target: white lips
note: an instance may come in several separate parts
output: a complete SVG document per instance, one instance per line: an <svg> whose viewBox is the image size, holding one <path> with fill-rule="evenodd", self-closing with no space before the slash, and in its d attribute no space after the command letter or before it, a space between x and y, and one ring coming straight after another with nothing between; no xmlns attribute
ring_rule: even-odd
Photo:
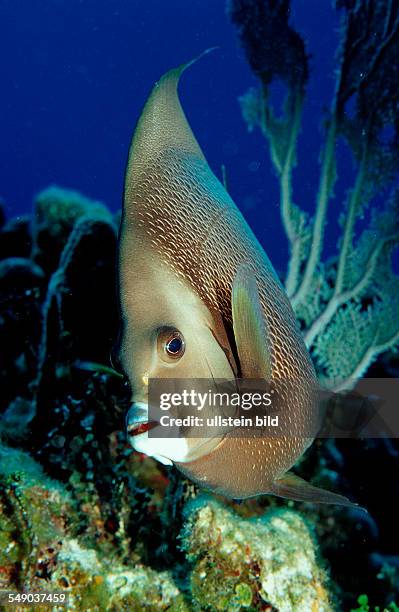
<svg viewBox="0 0 399 612"><path fill-rule="evenodd" d="M149 421L148 420L148 407L146 403L140 402L133 403L126 416L126 427L128 428L135 425Z"/></svg>
<svg viewBox="0 0 399 612"><path fill-rule="evenodd" d="M154 458L165 465L173 465L173 461L184 462L187 458L188 449L187 442L182 438L149 438L148 431L131 437L130 442L135 450ZM142 423L148 422L148 404L141 402L134 402L126 415L126 426L128 433L130 428Z"/></svg>

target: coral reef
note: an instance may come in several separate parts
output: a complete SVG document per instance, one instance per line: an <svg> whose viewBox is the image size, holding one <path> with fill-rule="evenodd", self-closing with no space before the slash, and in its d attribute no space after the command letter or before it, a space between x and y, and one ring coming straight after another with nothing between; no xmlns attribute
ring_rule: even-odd
<svg viewBox="0 0 399 612"><path fill-rule="evenodd" d="M76 499L59 483L46 477L37 463L24 453L3 446L0 450L0 472L1 476L0 497L0 588L7 589L55 592L63 591L68 597L68 610L163 610L188 611L184 598L169 572L158 572L141 564L134 564L130 567L120 561L115 550L106 554L98 547L85 545L86 537L81 534L84 523L77 509ZM95 509L87 510L94 515ZM97 523L97 530L102 528Z"/></svg>
<svg viewBox="0 0 399 612"><path fill-rule="evenodd" d="M304 40L289 26L290 0L231 0L228 4L229 15L239 31L240 41L259 84L240 99L244 119L250 129L259 128L267 141L280 188L281 217L291 250L285 287L304 330L304 336L321 379L333 389L351 388L382 352L399 347L399 278L393 270L392 256L399 243L399 193L397 186L399 167L398 145L399 107L398 101L399 75L395 62L399 49L399 8L393 3L342 0L335 4L343 12L335 94L325 124L325 142L321 157L320 176L314 215L310 216L294 202L292 181L306 87L309 72ZM340 222L342 231L337 256L323 259L323 246L329 211L337 178L337 144L343 139L352 155L355 171L354 183L341 210ZM278 80L287 86L282 116L277 114L271 101L270 88ZM361 221L368 213L368 225Z"/></svg>
<svg viewBox="0 0 399 612"><path fill-rule="evenodd" d="M194 601L199 610L235 610L250 609L307 612L333 610L327 588L327 577L322 569L311 530L298 513L284 509L271 511L258 518L242 519L223 505L213 500L200 497L188 504L185 510L188 519L183 536L183 547L194 564L190 577L191 588Z"/></svg>

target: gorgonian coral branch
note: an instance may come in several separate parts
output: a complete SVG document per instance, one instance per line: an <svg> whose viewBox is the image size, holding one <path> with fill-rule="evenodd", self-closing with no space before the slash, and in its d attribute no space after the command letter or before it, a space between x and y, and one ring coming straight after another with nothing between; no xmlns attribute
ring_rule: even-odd
<svg viewBox="0 0 399 612"><path fill-rule="evenodd" d="M292 171L296 164L296 145L301 123L302 109L308 73L308 58L303 40L289 25L289 0L231 0L228 5L229 14L239 30L240 40L252 69L261 82L259 88L249 90L240 100L243 114L250 130L258 126L269 143L272 162L277 172L280 185L280 207L282 220L289 242L291 253L289 269L286 283L288 294L294 293L299 277L300 264L306 257L309 240L308 216L292 202ZM277 116L270 101L270 86L274 80L282 81L287 87L283 116Z"/></svg>
<svg viewBox="0 0 399 612"><path fill-rule="evenodd" d="M282 221L290 244L290 257L286 282L287 291L304 329L305 338L321 375L341 379L341 386L352 377L361 375L380 352L397 344L399 327L398 278L392 271L392 256L399 241L398 192L394 190L379 223L374 214L368 227L359 234L358 224L369 204L386 196L387 190L395 184L399 169L399 67L396 59L399 55L399 3L392 1L338 0L336 6L342 13L341 42L339 50L336 89L327 121L314 218L310 220L292 201L292 178L308 69L305 45L301 38L288 24L290 2L266 0L230 0L229 9L232 20L238 26L241 42L254 73L259 78L260 87L247 93L241 100L244 118L250 128L259 127L269 143L271 158L279 179ZM344 212L340 218L342 233L336 258L323 262L323 244L329 206L336 180L336 145L339 138L344 139L352 153L356 169L354 186L349 190ZM288 87L283 116L277 117L270 102L270 86L278 79ZM349 342L352 348L345 359L341 348Z"/></svg>

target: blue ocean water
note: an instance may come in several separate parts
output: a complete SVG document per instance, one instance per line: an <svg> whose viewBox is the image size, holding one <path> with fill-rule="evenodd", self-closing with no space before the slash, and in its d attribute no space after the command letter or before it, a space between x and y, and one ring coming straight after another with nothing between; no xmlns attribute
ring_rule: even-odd
<svg viewBox="0 0 399 612"><path fill-rule="evenodd" d="M188 117L211 166L219 177L222 163L226 168L230 192L278 269L286 267L286 244L279 218L278 191L265 142L259 132L248 135L237 99L255 82L238 43L236 32L226 15L226 0L172 0L166 3L155 0L58 0L35 2L27 0L1 0L0 5L0 47L2 92L0 122L0 195L10 216L30 211L34 194L51 183L81 191L90 197L102 200L114 210L119 209L122 198L123 174L132 131L150 88L164 71L195 56L208 47L215 46L220 48L200 62L182 79L181 96ZM299 165L294 177L296 201L306 210L313 211L318 177L318 159L322 141L321 124L334 90L335 53L337 48L339 19L329 0L293 1L292 23L308 42L311 70L303 127L299 145ZM343 181L336 187L338 207L346 186L345 179L351 166L344 162L340 171ZM333 246L337 240L333 224L328 239Z"/></svg>

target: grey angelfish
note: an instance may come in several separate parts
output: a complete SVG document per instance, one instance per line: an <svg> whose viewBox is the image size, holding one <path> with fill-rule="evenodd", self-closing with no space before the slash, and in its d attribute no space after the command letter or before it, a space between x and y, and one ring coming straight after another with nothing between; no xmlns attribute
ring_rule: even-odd
<svg viewBox="0 0 399 612"><path fill-rule="evenodd" d="M168 72L155 85L140 116L132 141L126 173L123 214L120 233L119 275L122 324L120 360L132 387L133 403L127 419L131 442L135 448L165 463L172 463L193 481L231 498L243 498L267 493L297 500L353 505L348 499L340 495L314 487L289 471L312 441L312 437L290 435L277 438L223 436L206 441L197 439L163 440L148 437L147 383L149 378L207 378L211 379L258 378L274 381L295 380L299 386L298 393L287 393L283 407L291 422L312 432L319 417L319 408L313 397L316 375L288 298L267 256L224 187L211 171L186 119L177 94L178 79L191 62Z"/></svg>

